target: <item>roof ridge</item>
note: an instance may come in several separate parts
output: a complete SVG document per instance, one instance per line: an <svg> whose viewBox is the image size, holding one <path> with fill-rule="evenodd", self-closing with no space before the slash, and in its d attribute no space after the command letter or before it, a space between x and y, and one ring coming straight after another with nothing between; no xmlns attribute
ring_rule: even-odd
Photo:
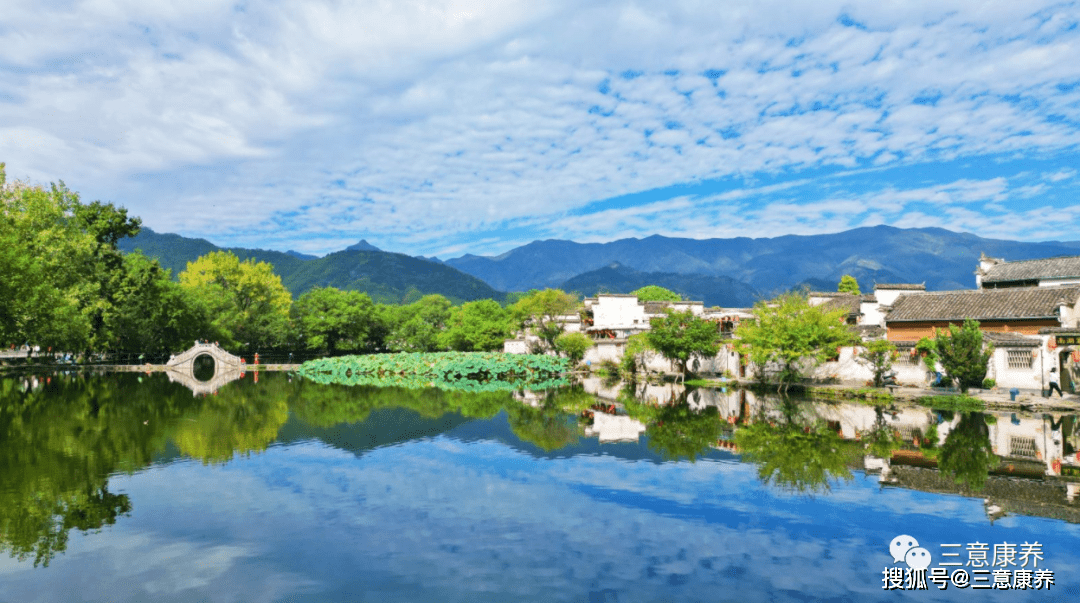
<svg viewBox="0 0 1080 603"><path fill-rule="evenodd" d="M1043 261L1058 259L1067 259L1080 258L1080 255L1060 255L1058 256L1053 256L1045 258L1035 258L1023 260L1004 260L998 264L994 264L991 268L1007 264L1012 264Z"/></svg>

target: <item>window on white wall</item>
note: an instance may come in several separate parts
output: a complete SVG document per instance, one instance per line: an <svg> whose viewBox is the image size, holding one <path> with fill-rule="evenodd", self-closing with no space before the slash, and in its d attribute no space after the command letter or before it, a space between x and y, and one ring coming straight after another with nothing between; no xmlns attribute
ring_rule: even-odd
<svg viewBox="0 0 1080 603"><path fill-rule="evenodd" d="M1033 358L1030 351L1025 349L1015 350L1011 349L1007 351L1007 366L1011 369L1030 369L1033 364Z"/></svg>

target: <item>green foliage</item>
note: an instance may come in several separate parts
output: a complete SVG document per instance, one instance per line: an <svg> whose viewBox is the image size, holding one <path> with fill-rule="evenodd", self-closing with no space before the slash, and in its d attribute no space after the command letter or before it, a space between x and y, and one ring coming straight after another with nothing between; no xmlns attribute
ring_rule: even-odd
<svg viewBox="0 0 1080 603"><path fill-rule="evenodd" d="M302 340L308 349L316 351L326 351L334 355L339 349L355 350L371 350L374 346L372 339L378 318L373 302L367 294L354 291L343 291L329 287L313 289L301 296L291 307L292 318L302 336Z"/></svg>
<svg viewBox="0 0 1080 603"><path fill-rule="evenodd" d="M580 332L569 332L558 336L554 341L555 349L569 359L572 365L576 365L581 362L586 352L594 343L592 339Z"/></svg>
<svg viewBox="0 0 1080 603"><path fill-rule="evenodd" d="M945 441L942 445L938 459L940 471L951 474L957 483L977 491L984 487L990 470L996 468L1001 460L994 454L987 424L981 412L963 413L959 422L948 434Z"/></svg>
<svg viewBox="0 0 1080 603"><path fill-rule="evenodd" d="M389 350L405 352L432 352L440 350L439 336L450 320L452 313L450 300L440 295L428 295L409 305L394 309L396 316L391 322L392 327L387 339Z"/></svg>
<svg viewBox="0 0 1080 603"><path fill-rule="evenodd" d="M216 332L212 338L221 341L223 347L233 350L257 350L277 347L285 343L289 328L289 315L292 302L290 293L283 285L270 264L248 260L241 262L237 256L228 252L214 252L189 263L186 270L179 275L180 285L207 311Z"/></svg>
<svg viewBox="0 0 1080 603"><path fill-rule="evenodd" d="M938 331L935 341L934 355L941 364L948 379L954 381L965 394L969 388L980 386L986 375L989 360L993 353L993 345L985 342L977 321L966 319L961 328L950 324L948 331Z"/></svg>
<svg viewBox="0 0 1080 603"><path fill-rule="evenodd" d="M654 301L682 301L682 296L672 291L662 287L654 285L648 285L635 290L631 294L637 296L639 300L643 302Z"/></svg>
<svg viewBox="0 0 1080 603"><path fill-rule="evenodd" d="M135 351L152 354L178 351L188 346L192 340L206 337L215 333L206 308L193 299L191 293L172 280L168 271L161 268L156 260L151 260L137 252L123 256L123 274L115 287L114 300L103 313L103 322L110 337L107 347L118 350Z"/></svg>
<svg viewBox="0 0 1080 603"><path fill-rule="evenodd" d="M972 411L980 411L985 410L986 405L983 400L965 395L935 395L921 397L916 400L920 405L932 408L936 410L943 410L963 412Z"/></svg>
<svg viewBox="0 0 1080 603"><path fill-rule="evenodd" d="M924 365L930 373L936 372L937 354L936 340L928 337L923 337L917 343L915 349L916 353L920 355L923 361Z"/></svg>
<svg viewBox="0 0 1080 603"><path fill-rule="evenodd" d="M82 205L77 194L68 190L62 182L46 188L8 181L0 163L0 275L0 345L29 343L69 351L83 349L103 350L112 348L125 334L115 332L107 318L118 311L126 276L123 258L117 248L117 241L139 231L139 220L127 216L126 210L98 202Z"/></svg>
<svg viewBox="0 0 1080 603"><path fill-rule="evenodd" d="M897 356L897 352L895 346L887 340L873 340L864 346L863 351L859 353L858 357L870 366L874 376L874 387L882 387L884 375L891 370L893 361Z"/></svg>
<svg viewBox="0 0 1080 603"><path fill-rule="evenodd" d="M700 411L692 410L686 400L662 406L647 426L648 447L659 453L664 459L671 460L686 458L693 462L708 451L715 445L720 436L723 427L716 406L708 406Z"/></svg>
<svg viewBox="0 0 1080 603"><path fill-rule="evenodd" d="M855 343L856 337L844 321L846 313L845 309L827 310L822 306L811 306L805 294L789 293L780 296L769 302L759 301L753 308L754 320L741 322L736 332L741 353L746 355L760 368L772 363L780 366L780 384L782 388L801 376L806 365L817 366L835 355L837 348Z"/></svg>
<svg viewBox="0 0 1080 603"><path fill-rule="evenodd" d="M561 290L548 288L541 291L537 290L529 291L509 308L510 313L516 321L519 328L531 328L536 335L544 342L547 350L554 349L554 341L563 331L563 327L556 319L561 316L575 313L580 301L576 297Z"/></svg>
<svg viewBox="0 0 1080 603"><path fill-rule="evenodd" d="M838 285L837 292L844 292L859 295L860 291L859 285L854 276L844 274L842 277Z"/></svg>
<svg viewBox="0 0 1080 603"><path fill-rule="evenodd" d="M666 358L676 363L681 374L686 375L688 359L694 354L706 357L715 356L719 349L719 333L716 325L694 315L690 309L680 312L668 310L665 316L651 319L651 328L645 335L648 346Z"/></svg>
<svg viewBox="0 0 1080 603"><path fill-rule="evenodd" d="M822 421L817 421L807 424L784 422L774 425L764 421L758 421L740 427L735 433L735 442L745 460L757 463L759 479L766 484L773 484L784 490L802 494L829 490L831 481L839 479L850 480L852 475L847 463L850 456L852 443L846 442Z"/></svg>
<svg viewBox="0 0 1080 603"><path fill-rule="evenodd" d="M619 366L620 371L623 377L632 381L635 380L638 374L644 371L645 364L647 361L647 355L652 351L645 333L638 333L628 337L622 358L620 359Z"/></svg>
<svg viewBox="0 0 1080 603"><path fill-rule="evenodd" d="M501 349L505 340L513 333L514 324L509 312L492 299L467 303L453 310L449 319L447 329L438 336L439 347L459 351L492 351Z"/></svg>
<svg viewBox="0 0 1080 603"><path fill-rule="evenodd" d="M984 389L994 389L997 385L996 380L989 378L985 378L982 382L981 387Z"/></svg>
<svg viewBox="0 0 1080 603"><path fill-rule="evenodd" d="M549 356L491 353L442 352L438 353L417 353L383 354L326 358L305 362L297 371L303 376L319 383L335 383L349 385L386 385L411 388L433 387L469 391L500 391L510 389L545 389L565 383L561 376L569 368L565 359Z"/></svg>

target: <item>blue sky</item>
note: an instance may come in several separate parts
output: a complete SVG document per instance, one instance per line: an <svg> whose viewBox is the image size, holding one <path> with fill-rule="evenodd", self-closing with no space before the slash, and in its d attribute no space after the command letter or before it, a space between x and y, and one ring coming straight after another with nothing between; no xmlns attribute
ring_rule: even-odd
<svg viewBox="0 0 1080 603"><path fill-rule="evenodd" d="M326 253L364 238L383 249L426 255L496 254L536 239L559 238L595 242L655 234L698 238L828 233L867 225L931 226L1019 240L1080 239L1080 202L1080 4L1073 2L947 0L892 2L581 2L559 1L357 2L192 0L178 5L131 0L7 1L0 19L0 155L10 177L42 184L61 179L84 197L123 204L154 230L208 238L216 244Z"/></svg>

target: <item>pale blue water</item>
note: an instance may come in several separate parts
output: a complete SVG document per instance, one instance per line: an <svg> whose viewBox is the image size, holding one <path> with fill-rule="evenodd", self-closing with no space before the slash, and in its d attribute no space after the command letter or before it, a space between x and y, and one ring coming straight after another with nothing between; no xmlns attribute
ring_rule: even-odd
<svg viewBox="0 0 1080 603"><path fill-rule="evenodd" d="M131 512L96 530L71 530L65 551L53 556L47 568L0 553L0 601L260 601L637 602L957 600L1075 601L1080 593L1080 525L1013 514L990 524L981 499L880 487L876 478L856 471L852 480L810 497L785 493L759 481L754 466L727 451L713 450L695 462L661 460L643 439L634 443L601 444L589 437L549 453L515 437L504 410L491 418L471 419L452 414L423 420L412 410L380 408L357 423L312 427L292 414L268 448L209 465L182 455L167 441L148 465L108 476L108 491L129 497ZM882 591L882 570L891 564L888 542L899 534L912 534L935 555L943 542L1040 542L1057 584L1043 592L957 590L898 593Z"/></svg>

